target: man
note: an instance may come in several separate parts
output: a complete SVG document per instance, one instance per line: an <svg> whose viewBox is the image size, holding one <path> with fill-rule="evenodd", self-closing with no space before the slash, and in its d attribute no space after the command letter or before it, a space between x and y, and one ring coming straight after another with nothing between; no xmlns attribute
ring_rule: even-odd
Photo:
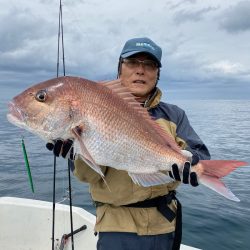
<svg viewBox="0 0 250 250"><path fill-rule="evenodd" d="M111 249L120 250L154 250L179 249L181 237L181 215L180 204L175 197L174 191L181 181L184 183L190 183L194 186L198 185L196 174L190 172L191 163L186 163L184 167L183 174L179 175L178 166L174 164L172 170L169 174L175 181L162 185L148 187L144 187L134 184L127 172L110 168L107 166L102 166L102 171L105 175L105 179L110 189L106 186L101 177L81 160L78 159L74 161L74 175L81 181L90 183L90 191L92 198L96 205L96 211L97 217L95 229L99 234L99 238L97 246L97 250L107 250ZM161 92L156 86L160 76L161 60L162 52L161 48L148 38L134 38L126 42L120 56L118 66L118 76L121 80L122 84L130 90L163 128L168 133L174 138L176 142L181 148L186 150L185 153L189 152L190 162L194 165L198 163L199 159L211 159L208 150L190 125L184 111L176 106L160 102ZM49 148L54 148L54 152L57 156L61 155L65 157L70 149L72 143L70 141L64 142L59 140ZM111 193L110 190L117 190Z"/></svg>

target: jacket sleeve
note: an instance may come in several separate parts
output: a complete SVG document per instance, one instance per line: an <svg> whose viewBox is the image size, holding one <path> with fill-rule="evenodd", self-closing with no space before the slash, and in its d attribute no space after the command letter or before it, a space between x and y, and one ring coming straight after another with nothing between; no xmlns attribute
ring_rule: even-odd
<svg viewBox="0 0 250 250"><path fill-rule="evenodd" d="M85 163L85 162L78 158L74 162L74 167L70 169L72 169L75 176L81 181L85 182L92 183L92 184L98 182L101 178L101 176ZM107 166L100 166L103 173L105 174Z"/></svg>
<svg viewBox="0 0 250 250"><path fill-rule="evenodd" d="M198 156L200 160L209 160L211 157L207 147L206 146L194 130L190 124L190 123L183 109L178 120L176 131L178 137L179 137L185 141L187 145L185 149L189 151L194 155Z"/></svg>

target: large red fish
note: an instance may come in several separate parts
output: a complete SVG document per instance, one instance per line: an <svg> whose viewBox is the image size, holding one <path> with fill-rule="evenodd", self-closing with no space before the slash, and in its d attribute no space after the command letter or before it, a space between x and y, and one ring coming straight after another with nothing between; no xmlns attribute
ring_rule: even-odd
<svg viewBox="0 0 250 250"><path fill-rule="evenodd" d="M58 138L66 139L74 138L75 153L79 156L104 178L99 166L103 165L126 171L136 184L144 186L151 186L171 182L168 172L174 163L178 164L180 173L184 164L188 159L182 152L175 142L149 115L146 109L142 107L122 84L117 80L106 83L97 83L77 77L60 77L37 84L15 97L9 105L8 120L14 124L38 135L46 141ZM246 162L229 160L202 160L191 169L196 172L200 183L205 185L231 200L240 201L230 190L226 188L220 178L228 174L239 166L248 165Z"/></svg>

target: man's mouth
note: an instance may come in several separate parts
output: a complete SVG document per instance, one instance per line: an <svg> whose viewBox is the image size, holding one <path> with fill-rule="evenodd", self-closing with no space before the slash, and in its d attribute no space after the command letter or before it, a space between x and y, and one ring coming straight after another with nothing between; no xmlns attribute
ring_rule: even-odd
<svg viewBox="0 0 250 250"><path fill-rule="evenodd" d="M143 80L134 80L133 83L145 84L146 82Z"/></svg>

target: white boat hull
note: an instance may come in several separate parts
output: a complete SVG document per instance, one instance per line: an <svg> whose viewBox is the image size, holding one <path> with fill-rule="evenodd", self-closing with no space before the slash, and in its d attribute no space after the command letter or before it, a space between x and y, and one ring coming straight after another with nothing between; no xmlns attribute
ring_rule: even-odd
<svg viewBox="0 0 250 250"><path fill-rule="evenodd" d="M9 250L41 250L52 249L52 203L43 201L9 197L2 197L0 200L0 249ZM74 235L74 250L82 249L95 250L98 237L94 235L95 216L81 208L75 207L72 208L73 214L74 231L86 224L87 229L80 232ZM56 204L55 227L55 250L59 248L62 236L66 234L70 233L70 223L69 206L60 204ZM71 240L69 238L63 250L71 250ZM198 249L182 245L180 250L193 250Z"/></svg>

